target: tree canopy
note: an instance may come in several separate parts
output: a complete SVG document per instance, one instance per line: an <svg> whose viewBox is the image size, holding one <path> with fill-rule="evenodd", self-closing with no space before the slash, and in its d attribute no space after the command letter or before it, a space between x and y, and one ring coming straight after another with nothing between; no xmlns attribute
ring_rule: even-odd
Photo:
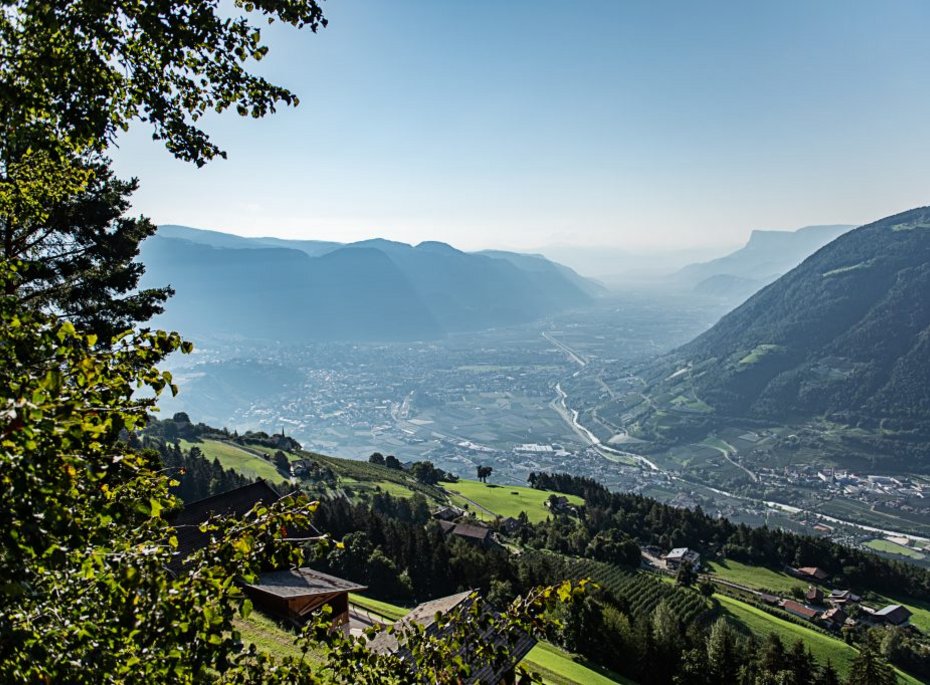
<svg viewBox="0 0 930 685"><path fill-rule="evenodd" d="M113 142L117 133L136 119L151 125L154 139L161 140L173 155L200 165L224 153L197 124L205 114L233 108L242 116L260 117L274 111L277 104L297 105L296 95L247 69L268 54L259 23L281 22L315 31L327 24L317 0L235 0L222 6L219 0L80 0L39 3L22 0L5 0L0 18L0 93L0 118L5 124L0 147L14 152L14 159L28 149L101 150Z"/></svg>

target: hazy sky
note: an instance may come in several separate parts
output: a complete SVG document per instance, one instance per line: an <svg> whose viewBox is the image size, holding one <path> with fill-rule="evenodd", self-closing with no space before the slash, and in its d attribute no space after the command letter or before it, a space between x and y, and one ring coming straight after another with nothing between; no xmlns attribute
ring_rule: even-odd
<svg viewBox="0 0 930 685"><path fill-rule="evenodd" d="M119 173L141 178L135 207L159 223L177 223L243 234L347 241L377 236L412 242L437 238L467 249L494 246L528 248L557 243L654 248L737 244L754 228L792 228L814 223L861 223L930 202L927 161L930 157L930 4L925 0L632 1L628 0L326 0L330 26L318 35L275 27L265 31L272 52L260 66L263 74L299 93L301 105L257 122L230 114L210 120L209 130L230 155L199 170L172 159L140 124L124 138L115 156Z"/></svg>

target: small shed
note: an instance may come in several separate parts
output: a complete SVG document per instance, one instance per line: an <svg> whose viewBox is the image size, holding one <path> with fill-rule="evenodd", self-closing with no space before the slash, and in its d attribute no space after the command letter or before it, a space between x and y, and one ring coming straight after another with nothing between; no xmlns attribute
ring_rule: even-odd
<svg viewBox="0 0 930 685"><path fill-rule="evenodd" d="M822 612L820 619L829 627L835 629L841 628L845 623L848 617L845 611L840 607L834 607Z"/></svg>
<svg viewBox="0 0 930 685"><path fill-rule="evenodd" d="M812 585L808 587L808 588L805 594L805 599L809 604L818 605L822 605L824 601L824 595L821 589Z"/></svg>
<svg viewBox="0 0 930 685"><path fill-rule="evenodd" d="M862 598L848 590L833 589L829 594L828 599L833 605L843 605L849 603L858 603Z"/></svg>

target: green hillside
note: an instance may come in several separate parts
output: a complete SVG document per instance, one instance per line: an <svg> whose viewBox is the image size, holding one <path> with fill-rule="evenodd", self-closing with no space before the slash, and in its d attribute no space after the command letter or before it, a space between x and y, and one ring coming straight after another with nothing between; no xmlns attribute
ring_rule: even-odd
<svg viewBox="0 0 930 685"><path fill-rule="evenodd" d="M475 503L481 508L469 507L478 517L491 518L495 515L503 517L516 517L524 511L532 522L543 520L551 513L544 503L552 493L527 487L504 485L488 484L467 480L459 480L458 482L444 485L446 491L458 496L453 498L458 504ZM579 497L571 495L567 499L574 505L583 505L583 500Z"/></svg>
<svg viewBox="0 0 930 685"><path fill-rule="evenodd" d="M636 406L624 406L621 411L637 417L634 434L658 441L698 441L709 433L739 421L794 425L813 420L834 422L834 437L848 444L825 451L842 461L849 450L886 455L887 460L911 465L926 452L914 445L930 441L930 297L930 208L919 208L872 223L842 235L719 321L709 331L642 370L648 387ZM690 405L707 407L709 411L689 411Z"/></svg>
<svg viewBox="0 0 930 685"><path fill-rule="evenodd" d="M249 478L264 479L274 482L285 482L289 478L283 474L269 461L250 448L243 447L229 442L216 440L203 440L195 443L184 440L179 441L183 450L189 450L193 447L199 448L209 460L218 459L223 467L236 471Z"/></svg>

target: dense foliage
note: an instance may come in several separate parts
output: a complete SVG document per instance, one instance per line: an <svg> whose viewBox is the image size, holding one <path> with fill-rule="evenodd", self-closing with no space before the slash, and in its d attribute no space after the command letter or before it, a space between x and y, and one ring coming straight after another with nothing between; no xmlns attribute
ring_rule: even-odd
<svg viewBox="0 0 930 685"><path fill-rule="evenodd" d="M835 543L826 538L799 535L785 530L734 524L727 519L710 517L701 511L673 507L649 498L629 493L613 493L591 479L564 474L533 473L529 478L534 487L582 496L587 503L580 520L570 523L557 519L536 526L525 538L527 543L574 552L583 549L598 535L610 530L634 538L640 545L656 545L664 549L687 546L709 555L717 554L739 561L780 570L786 566L819 566L831 575L831 582L840 587L847 586L861 592L868 590L893 594L903 593L918 598L930 598L930 571L904 562L886 559L864 551Z"/></svg>
<svg viewBox="0 0 930 685"><path fill-rule="evenodd" d="M318 557L317 566L367 584L371 595L404 603L416 602L473 587L492 601L502 603L535 584L561 578L592 578L599 587L551 611L559 627L548 632L549 640L643 684L731 682L752 685L776 682L832 685L840 681L830 664L818 664L800 642L787 649L775 635L762 641L738 631L724 621L713 622L720 610L702 592L662 582L659 578L627 567L564 555L546 549L512 554L500 547L485 548L443 536L429 517L426 502L418 496L408 500L378 494L368 503L352 503L344 499L323 502L315 522L326 530L347 531L344 549L332 550ZM877 668L887 669L883 657L872 655Z"/></svg>
<svg viewBox="0 0 930 685"><path fill-rule="evenodd" d="M0 18L0 47L4 56L0 70L0 117L21 151L41 144L43 150L103 149L134 119L150 123L155 139L160 139L175 156L201 164L222 152L195 123L208 112L233 108L242 116L260 117L274 110L276 103L297 104L296 95L246 70L248 64L263 58L269 49L262 41L261 28L249 19L251 14L263 22L276 20L315 31L327 23L316 0L259 0L247 3L239 0L221 10L217 0L199 1L181 0L153 3L130 0L81 0L65 3L39 3L5 0Z"/></svg>

